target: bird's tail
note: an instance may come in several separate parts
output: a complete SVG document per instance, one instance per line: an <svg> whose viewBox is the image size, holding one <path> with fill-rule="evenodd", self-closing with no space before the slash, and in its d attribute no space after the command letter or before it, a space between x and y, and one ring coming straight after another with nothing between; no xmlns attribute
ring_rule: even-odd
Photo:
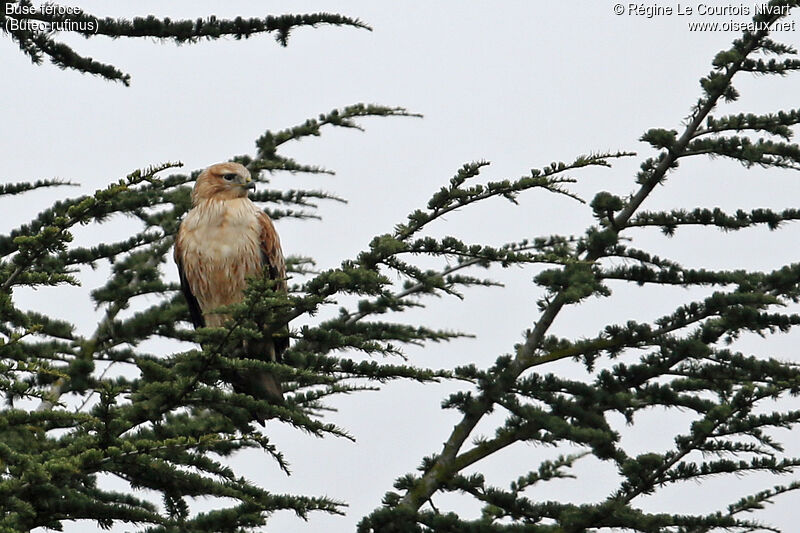
<svg viewBox="0 0 800 533"><path fill-rule="evenodd" d="M279 404L283 402L283 394L281 385L278 379L272 373L265 371L260 370L256 371L243 371L238 373L232 383L235 392L250 395L257 399L267 400L271 403Z"/></svg>
<svg viewBox="0 0 800 533"><path fill-rule="evenodd" d="M284 400L283 393L280 381L273 373L263 370L244 370L236 373L231 380L231 384L235 392L249 395L259 400L265 400L274 405L282 405ZM275 344L271 338L255 342L245 342L242 347L244 355L249 358L265 361L277 361ZM259 414L256 419L261 425L265 425L266 416Z"/></svg>

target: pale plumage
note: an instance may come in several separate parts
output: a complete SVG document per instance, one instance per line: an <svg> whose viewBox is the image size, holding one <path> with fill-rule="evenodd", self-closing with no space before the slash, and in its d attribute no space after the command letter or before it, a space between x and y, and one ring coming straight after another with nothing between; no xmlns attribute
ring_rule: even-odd
<svg viewBox="0 0 800 533"><path fill-rule="evenodd" d="M285 265L279 238L269 217L247 198L247 191L255 187L247 168L237 163L219 163L209 167L199 175L192 193L193 207L182 222L175 241L174 257L180 274L181 284L195 327L209 326L214 327L222 326L229 317L215 311L220 307L241 301L249 278L262 275L265 268L271 278L277 280L278 287L285 290ZM280 386L273 376L265 374L260 376L240 376L232 381L235 389L256 396L260 393L271 399L278 399L281 395ZM278 362L282 353L288 345L288 336L280 335L256 346L244 347L250 356ZM261 354L250 353L258 350Z"/></svg>

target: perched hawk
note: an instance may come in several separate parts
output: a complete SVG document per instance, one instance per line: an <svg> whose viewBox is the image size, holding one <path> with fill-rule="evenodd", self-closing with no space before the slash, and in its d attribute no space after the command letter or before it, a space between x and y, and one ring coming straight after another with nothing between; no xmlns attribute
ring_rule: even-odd
<svg viewBox="0 0 800 533"><path fill-rule="evenodd" d="M192 194L192 208L180 225L174 248L174 258L178 268L182 290L188 305L194 327L221 327L228 317L215 311L220 307L240 302L249 277L260 276L266 270L270 278L277 280L278 288L286 291L284 259L279 239L270 218L247 197L248 191L256 188L248 170L241 164L228 162L211 165L198 176ZM250 372L229 377L235 391L276 402L283 400L280 384L273 375L265 372L256 373ZM288 331L281 331L281 335L266 335L265 341L244 346L245 354L255 359L279 361L288 344Z"/></svg>

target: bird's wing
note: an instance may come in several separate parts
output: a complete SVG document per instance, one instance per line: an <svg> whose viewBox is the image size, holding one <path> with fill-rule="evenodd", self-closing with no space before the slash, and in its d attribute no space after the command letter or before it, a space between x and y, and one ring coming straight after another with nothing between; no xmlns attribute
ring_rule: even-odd
<svg viewBox="0 0 800 533"><path fill-rule="evenodd" d="M204 327L205 322L199 302L193 293L185 270L183 266L182 257L182 240L179 235L175 242L174 255L174 259L177 266L181 285L181 289L187 303L192 323L195 328Z"/></svg>
<svg viewBox="0 0 800 533"><path fill-rule="evenodd" d="M278 287L282 290L286 290L286 274L285 263L278 235L269 217L263 212L259 211L260 241L260 248L262 259L262 266L269 269L270 278L278 280Z"/></svg>
<svg viewBox="0 0 800 533"><path fill-rule="evenodd" d="M260 239L260 247L262 262L262 268L267 271L271 279L276 280L278 289L283 291L287 290L285 262L279 238L269 217L263 212L259 211ZM281 328L277 335L273 335L275 346L275 353L277 361L280 361L283 353L288 347L289 342L288 329L288 324L285 327Z"/></svg>

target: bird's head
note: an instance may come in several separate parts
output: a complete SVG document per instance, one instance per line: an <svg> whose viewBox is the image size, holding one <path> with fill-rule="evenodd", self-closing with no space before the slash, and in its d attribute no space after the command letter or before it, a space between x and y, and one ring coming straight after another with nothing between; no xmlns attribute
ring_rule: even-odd
<svg viewBox="0 0 800 533"><path fill-rule="evenodd" d="M192 194L193 206L202 201L211 199L220 200L227 200L246 197L249 190L255 189L255 185L247 168L238 163L230 162L225 162L212 165L205 169L197 178Z"/></svg>

